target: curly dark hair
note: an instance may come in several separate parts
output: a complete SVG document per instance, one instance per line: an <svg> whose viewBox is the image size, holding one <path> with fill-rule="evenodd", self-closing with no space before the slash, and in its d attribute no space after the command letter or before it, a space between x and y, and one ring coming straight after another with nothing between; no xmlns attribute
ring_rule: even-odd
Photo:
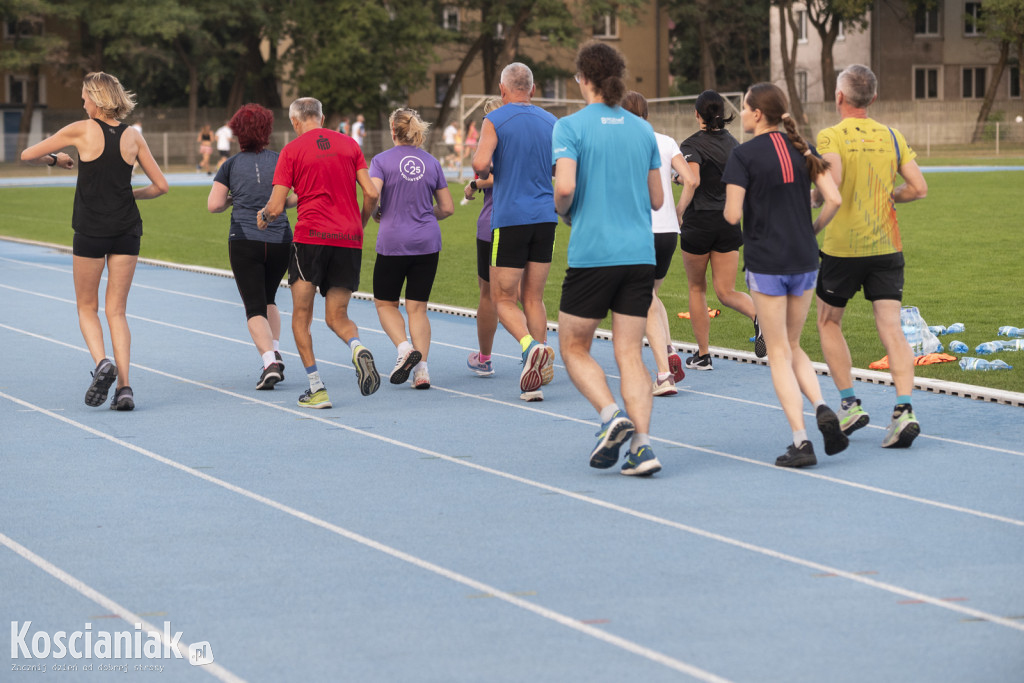
<svg viewBox="0 0 1024 683"><path fill-rule="evenodd" d="M250 103L242 106L234 115L228 124L231 130L238 140L241 150L245 152L259 152L268 146L273 126L273 114L269 109L257 104Z"/></svg>
<svg viewBox="0 0 1024 683"><path fill-rule="evenodd" d="M610 106L615 106L619 104L625 94L625 84L623 79L625 74L625 62L622 56L616 49L605 43L597 41L591 41L580 48L576 60L576 70L581 74L592 84L605 103Z"/></svg>

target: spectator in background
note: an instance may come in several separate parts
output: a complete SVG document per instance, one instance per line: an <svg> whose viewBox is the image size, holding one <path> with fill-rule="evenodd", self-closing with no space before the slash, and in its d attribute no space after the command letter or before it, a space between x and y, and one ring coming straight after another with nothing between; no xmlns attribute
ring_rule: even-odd
<svg viewBox="0 0 1024 683"><path fill-rule="evenodd" d="M231 144L234 134L229 125L230 121L226 121L222 126L217 129L215 133L217 150L220 156L217 167L218 171L229 157L231 150Z"/></svg>
<svg viewBox="0 0 1024 683"><path fill-rule="evenodd" d="M201 159L198 169L210 175L212 172L210 168L210 158L213 152L213 134L209 124L204 124L197 138L197 142L199 145L199 152Z"/></svg>

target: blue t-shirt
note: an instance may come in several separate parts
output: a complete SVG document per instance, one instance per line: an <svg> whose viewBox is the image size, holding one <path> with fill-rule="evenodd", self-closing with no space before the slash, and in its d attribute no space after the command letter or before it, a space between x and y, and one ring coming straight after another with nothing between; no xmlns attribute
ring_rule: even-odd
<svg viewBox="0 0 1024 683"><path fill-rule="evenodd" d="M747 269L755 273L780 275L812 272L819 267L818 246L813 230L810 202L810 181L805 160L784 134L776 131L759 135L733 149L722 175L722 182L745 188L743 219L744 262Z"/></svg>
<svg viewBox="0 0 1024 683"><path fill-rule="evenodd" d="M381 219L376 244L376 253L386 255L418 255L435 253L441 251L441 236L439 224L433 210L435 192L448 186L440 163L431 155L420 148L407 145L399 145L375 156L371 162L369 172L370 177L384 180L380 195Z"/></svg>
<svg viewBox="0 0 1024 683"><path fill-rule="evenodd" d="M655 264L655 256L648 177L650 171L660 168L661 160L654 132L649 123L621 108L595 102L578 112L559 120L555 126L552 145L552 162L565 158L576 161L576 189L569 213L572 222L568 253L568 266L576 268L623 265Z"/></svg>
<svg viewBox="0 0 1024 683"><path fill-rule="evenodd" d="M552 130L557 120L555 116L533 104L505 104L485 116L495 128L498 142L492 158L494 182L493 193L492 229L510 226L557 222L554 203L550 157Z"/></svg>
<svg viewBox="0 0 1024 683"><path fill-rule="evenodd" d="M291 243L292 233L287 216L284 212L264 230L260 231L256 225L256 213L265 207L270 198L273 188L273 177L278 158L278 152L265 149L259 152L242 152L231 157L218 170L214 180L228 187L232 198L232 205L229 234L229 240L248 240L275 243Z"/></svg>

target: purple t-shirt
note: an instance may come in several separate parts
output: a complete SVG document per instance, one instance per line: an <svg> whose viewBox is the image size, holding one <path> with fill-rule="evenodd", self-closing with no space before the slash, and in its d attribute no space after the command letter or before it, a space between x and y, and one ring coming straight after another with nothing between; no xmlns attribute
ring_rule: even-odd
<svg viewBox="0 0 1024 683"><path fill-rule="evenodd" d="M433 212L434 192L448 187L440 163L432 156L418 147L400 145L374 156L369 171L371 177L383 180L380 196L382 212L376 243L376 253L386 255L419 255L439 252L441 248L441 236L439 224Z"/></svg>
<svg viewBox="0 0 1024 683"><path fill-rule="evenodd" d="M477 223L477 238L484 241L491 242L492 238L491 218L492 212L492 188L486 188L483 190L484 202Z"/></svg>

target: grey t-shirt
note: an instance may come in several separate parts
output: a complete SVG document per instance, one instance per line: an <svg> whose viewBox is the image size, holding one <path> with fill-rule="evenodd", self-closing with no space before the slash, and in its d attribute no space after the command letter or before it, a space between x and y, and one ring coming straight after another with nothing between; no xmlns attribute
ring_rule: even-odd
<svg viewBox="0 0 1024 683"><path fill-rule="evenodd" d="M277 152L265 149L257 153L242 152L229 158L218 171L214 181L227 185L232 197L232 208L230 224L229 240L248 240L275 243L291 243L292 233L286 213L282 214L262 232L256 225L256 213L268 203L273 189L273 178L278 156Z"/></svg>

